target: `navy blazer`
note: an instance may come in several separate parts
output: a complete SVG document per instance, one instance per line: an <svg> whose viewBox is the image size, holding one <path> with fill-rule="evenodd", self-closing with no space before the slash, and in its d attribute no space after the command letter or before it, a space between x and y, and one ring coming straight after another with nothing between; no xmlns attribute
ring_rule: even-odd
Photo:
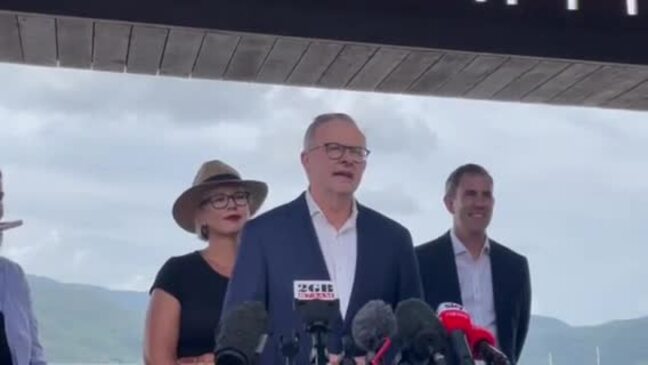
<svg viewBox="0 0 648 365"><path fill-rule="evenodd" d="M309 360L311 340L304 332L304 325L293 307L294 298L293 285L294 280L331 280L319 244L305 198L303 194L295 200L272 210L248 222L244 230L233 274L227 292L223 311L224 315L244 301L255 300L265 303L269 316L270 336L261 359L261 364L273 365L282 363L281 353L278 348L280 336L290 337L294 330L299 332L301 340L297 364L306 364ZM394 221L358 203L357 228L357 258L355 278L345 321L340 314L332 325L332 330L328 337L328 350L332 353L342 353L342 338L349 335L352 319L360 308L370 300L380 299L394 306L402 300L414 297L422 299L422 288L411 237L408 230Z"/></svg>
<svg viewBox="0 0 648 365"><path fill-rule="evenodd" d="M509 358L512 364L516 363L520 356L528 330L530 317L531 297L531 287L528 262L526 258L492 240L490 252L498 343L499 347ZM435 309L443 302L453 302L462 304L460 288L455 257L449 232L435 240L417 247L416 252L420 267L421 277L426 300L430 306Z"/></svg>

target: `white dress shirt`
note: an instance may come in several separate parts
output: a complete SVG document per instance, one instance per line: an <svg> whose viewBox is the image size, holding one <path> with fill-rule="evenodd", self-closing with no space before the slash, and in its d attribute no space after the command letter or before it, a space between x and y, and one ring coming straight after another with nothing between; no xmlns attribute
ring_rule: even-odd
<svg viewBox="0 0 648 365"><path fill-rule="evenodd" d="M355 277L357 253L357 231L356 227L357 215L357 205L354 200L351 215L338 231L332 224L330 224L308 190L306 192L306 200L310 214L331 281L334 283L339 299L342 318L345 317L349 303Z"/></svg>
<svg viewBox="0 0 648 365"><path fill-rule="evenodd" d="M497 338L496 316L494 300L490 253L490 242L487 238L482 251L478 258L474 259L469 251L452 230L451 233L451 238L457 270L463 306L470 315L474 324L486 328Z"/></svg>

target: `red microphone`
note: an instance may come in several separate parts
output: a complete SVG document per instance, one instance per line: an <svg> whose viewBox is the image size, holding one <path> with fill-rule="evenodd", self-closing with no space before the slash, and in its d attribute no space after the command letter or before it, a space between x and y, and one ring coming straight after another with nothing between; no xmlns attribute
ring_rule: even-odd
<svg viewBox="0 0 648 365"><path fill-rule="evenodd" d="M391 338L387 337L382 345L376 353L376 354L370 363L372 365L379 365L383 363L383 360L388 352L392 344Z"/></svg>
<svg viewBox="0 0 648 365"><path fill-rule="evenodd" d="M472 323L469 314L465 311L461 305L454 303L443 303L439 305L437 312L439 318L444 327L448 332L457 363L460 365L475 365L467 340L467 335L472 329Z"/></svg>
<svg viewBox="0 0 648 365"><path fill-rule="evenodd" d="M384 359L392 344L391 337L395 335L397 325L396 318L390 305L381 300L371 300L362 307L356 314L352 322L351 329L354 340L359 347L369 353L370 361L371 365L383 364Z"/></svg>
<svg viewBox="0 0 648 365"><path fill-rule="evenodd" d="M468 340L475 359L485 360L488 363L494 365L510 365L510 362L506 355L496 348L496 343L494 335L486 329L475 325L468 333Z"/></svg>
<svg viewBox="0 0 648 365"><path fill-rule="evenodd" d="M454 303L447 302L439 305L437 312L439 318L448 332L455 331L461 331L467 334L473 327L471 319L468 313L463 308L461 305Z"/></svg>

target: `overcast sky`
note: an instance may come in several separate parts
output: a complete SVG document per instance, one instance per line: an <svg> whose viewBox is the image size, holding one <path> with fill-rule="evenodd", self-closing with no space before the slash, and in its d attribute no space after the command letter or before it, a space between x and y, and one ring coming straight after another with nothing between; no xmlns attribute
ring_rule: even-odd
<svg viewBox="0 0 648 365"><path fill-rule="evenodd" d="M25 219L24 227L6 233L1 253L21 263L27 272L66 282L88 283L112 288L147 290L161 264L169 257L201 248L202 243L176 226L170 214L172 202L190 183L202 161L219 158L237 167L243 176L268 181L271 190L264 210L293 199L307 186L299 160L302 134L313 116L325 112L346 112L355 117L366 134L372 154L358 196L361 202L395 218L410 229L417 245L446 232L451 221L441 202L443 181L454 167L470 161L485 165L495 178L496 209L489 235L530 258L533 291L533 313L554 316L577 326L648 315L648 276L646 231L648 214L648 114L634 112L322 90L19 66L2 64L0 70L0 165L4 174L7 219Z"/></svg>

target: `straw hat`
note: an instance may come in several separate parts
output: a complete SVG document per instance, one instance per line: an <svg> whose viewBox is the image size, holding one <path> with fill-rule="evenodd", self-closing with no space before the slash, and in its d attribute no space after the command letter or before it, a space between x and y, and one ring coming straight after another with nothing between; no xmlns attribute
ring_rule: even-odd
<svg viewBox="0 0 648 365"><path fill-rule="evenodd" d="M175 201L172 212L175 220L180 227L189 232L195 233L195 215L200 205L205 197L205 193L219 186L232 184L241 185L250 195L248 204L251 216L255 214L258 210L267 196L268 188L264 182L252 180L243 180L235 169L221 161L216 160L205 162L198 171L191 187L182 193Z"/></svg>

